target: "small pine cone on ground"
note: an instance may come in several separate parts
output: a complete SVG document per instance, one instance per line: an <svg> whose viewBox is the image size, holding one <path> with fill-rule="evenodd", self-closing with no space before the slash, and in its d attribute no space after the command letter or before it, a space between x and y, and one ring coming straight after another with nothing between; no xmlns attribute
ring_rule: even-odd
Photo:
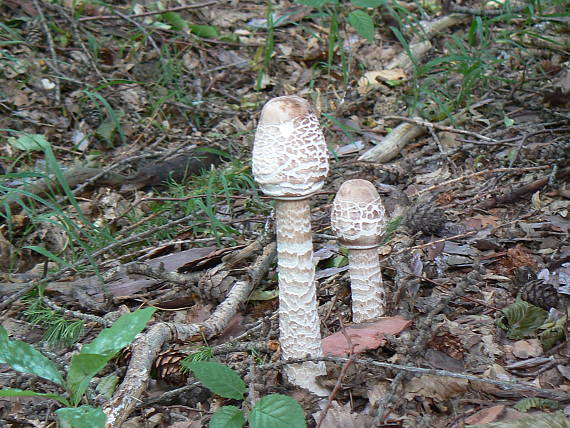
<svg viewBox="0 0 570 428"><path fill-rule="evenodd" d="M182 372L179 362L187 356L185 353L173 350L165 350L158 355L153 364L153 368L156 372L156 378L170 384L177 385L181 385L185 383L188 376Z"/></svg>
<svg viewBox="0 0 570 428"><path fill-rule="evenodd" d="M528 282L521 287L520 294L521 298L529 303L547 310L558 307L560 301L560 297L555 287L551 284L546 283L540 279L536 279Z"/></svg>
<svg viewBox="0 0 570 428"><path fill-rule="evenodd" d="M34 19L27 22L24 28L26 42L30 45L41 45L44 41L44 34L41 25L40 20Z"/></svg>
<svg viewBox="0 0 570 428"><path fill-rule="evenodd" d="M409 210L404 221L404 225L413 233L422 232L428 235L436 235L441 232L447 220L447 219L443 211L428 203L424 204L418 205L413 205Z"/></svg>

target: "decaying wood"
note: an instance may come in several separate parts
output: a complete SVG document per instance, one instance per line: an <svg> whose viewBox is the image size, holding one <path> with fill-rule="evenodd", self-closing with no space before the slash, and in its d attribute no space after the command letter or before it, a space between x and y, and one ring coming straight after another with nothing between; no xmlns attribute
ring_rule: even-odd
<svg viewBox="0 0 570 428"><path fill-rule="evenodd" d="M498 205L514 203L526 195L536 192L547 184L550 178L547 176L512 190L511 192L495 197L486 200L476 207L480 209L491 209ZM570 166L561 170L555 175L556 179L561 179L570 176Z"/></svg>
<svg viewBox="0 0 570 428"><path fill-rule="evenodd" d="M236 282L226 298L205 322L192 324L162 323L155 324L133 344L132 356L124 380L104 409L107 416L107 427L111 428L120 427L139 402L148 382L151 367L154 360L163 345L173 340L179 340L183 341L202 336L208 339L221 332L236 313L239 306L245 303L250 293L259 283L269 269L276 256L276 245L273 243L265 247L263 253L256 261L249 272L250 280ZM243 251L249 251L246 247Z"/></svg>
<svg viewBox="0 0 570 428"><path fill-rule="evenodd" d="M376 162L388 162L398 156L401 150L411 141L427 132L426 127L410 123L402 123L395 128L378 144L362 154L358 159L363 161ZM469 18L465 15L455 14L431 22L421 23L424 30L422 36L429 39L433 37L440 32L452 26L459 24ZM391 69L400 68L408 72L413 68L414 63L410 58L407 52L403 51L398 55L387 65L386 69ZM418 61L430 50L432 46L429 40L420 41L419 39L413 41L410 46L410 50L414 58Z"/></svg>
<svg viewBox="0 0 570 428"><path fill-rule="evenodd" d="M405 122L400 124L379 143L361 155L357 160L380 162L388 162L398 156L401 150L412 140L426 133L427 129L424 127Z"/></svg>

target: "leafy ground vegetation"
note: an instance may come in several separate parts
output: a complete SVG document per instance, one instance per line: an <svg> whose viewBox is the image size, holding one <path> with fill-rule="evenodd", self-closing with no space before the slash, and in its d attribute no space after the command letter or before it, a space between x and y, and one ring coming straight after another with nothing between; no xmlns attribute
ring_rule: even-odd
<svg viewBox="0 0 570 428"><path fill-rule="evenodd" d="M0 0L0 271L0 426L129 427L315 427L570 427L570 345L567 338L570 285L570 164L570 7L566 1L395 1L391 0L201 1ZM251 147L261 107L270 97L297 94L312 102L330 148L331 171L323 190L312 198L313 238L317 263L317 294L328 374L319 381L331 394L323 400L289 383L281 376L276 308L278 304L271 200L260 194L250 171ZM369 179L380 192L389 220L379 253L387 296L387 318L365 326L353 325L346 250L339 246L329 224L333 195L345 179Z"/></svg>

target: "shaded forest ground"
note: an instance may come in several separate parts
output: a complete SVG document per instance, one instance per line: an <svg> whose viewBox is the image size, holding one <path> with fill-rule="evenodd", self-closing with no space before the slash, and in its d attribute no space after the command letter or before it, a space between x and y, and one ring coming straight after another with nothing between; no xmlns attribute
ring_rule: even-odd
<svg viewBox="0 0 570 428"><path fill-rule="evenodd" d="M96 375L78 403L104 410L117 426L205 427L219 406L232 405L247 412L259 398L274 393L289 395L301 405L309 426L338 427L458 427L503 421L504 426L567 426L570 413L570 350L566 318L570 288L569 202L570 104L569 11L566 2L407 2L355 0L351 2L202 2L191 6L175 2L53 2L0 0L0 100L2 223L0 227L0 320L11 339L30 343L66 371L74 354L122 314L146 307L158 308L143 335ZM413 322L398 335L376 341L386 331L379 327L362 336L365 352L331 358L323 385L334 391L330 405L283 380L278 363L277 286L271 232L271 202L259 193L250 172L251 146L261 107L271 97L296 94L310 100L320 119L330 150L331 171L322 192L311 199L322 337L348 330L352 318L346 253L330 229L330 209L335 192L346 179L363 178L375 184L391 219L379 251L388 299L388 320L406 319ZM243 377L249 389L244 401L215 396L180 367L181 360L210 354ZM0 397L0 422L5 426L54 426L57 402L43 397ZM0 381L3 387L62 394L57 385L1 364ZM76 426L92 426L86 416Z"/></svg>

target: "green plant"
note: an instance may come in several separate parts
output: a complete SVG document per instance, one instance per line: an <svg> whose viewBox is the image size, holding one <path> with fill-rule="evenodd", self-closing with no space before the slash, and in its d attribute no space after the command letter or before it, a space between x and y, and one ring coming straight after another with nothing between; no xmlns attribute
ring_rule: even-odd
<svg viewBox="0 0 570 428"><path fill-rule="evenodd" d="M247 416L248 423L250 428L296 428L307 427L302 407L291 397L280 394L270 394L257 401ZM244 400L246 389L246 385L236 372L227 366L214 361L186 361L183 366L192 371L195 377L207 388L214 393L225 398L237 400ZM240 428L244 426L245 418L244 411L233 405L224 405L213 414L209 424L209 428Z"/></svg>
<svg viewBox="0 0 570 428"><path fill-rule="evenodd" d="M22 209L34 227L39 228L43 224L48 224L60 231L67 237L66 241L67 249L64 253L72 260L67 260L60 254L56 254L43 246L35 245L27 245L22 248L35 252L62 267L69 267L74 258L78 259L84 257L89 261L92 268L97 272L97 266L91 255L94 249L113 240L106 228L96 226L83 214L78 202L71 190L63 171L58 162L50 144L42 135L34 134L22 134L18 137L11 137L7 139L11 145L25 153L42 152L45 158L45 170L5 174L3 180L18 180L28 183L16 188L7 186L4 181L0 182L1 209L0 216L8 225L9 230L12 230L13 210L18 207ZM71 215L58 200L58 193L62 193L74 211ZM32 180L45 183L45 191L38 193L32 191L35 185ZM77 251L78 246L82 251Z"/></svg>
<svg viewBox="0 0 570 428"><path fill-rule="evenodd" d="M84 324L82 320L68 320L58 312L50 308L43 302L41 298L36 297L28 301L28 307L24 312L24 316L28 322L46 329L43 339L52 347L64 346L68 346L76 342L79 337L84 333Z"/></svg>
<svg viewBox="0 0 570 428"><path fill-rule="evenodd" d="M135 338L144 328L154 312L156 308L145 308L122 316L109 328L105 329L91 342L83 346L79 354L74 355L71 359L65 382L61 373L54 363L30 345L20 340L9 340L7 331L0 326L0 363L7 364L14 370L39 376L57 385L65 390L65 394L42 393L33 391L10 388L0 389L0 396L30 396L43 397L56 400L65 407L59 409L55 412L61 426L73 428L94 428L105 427L106 417L102 409L86 405L79 406L83 399L90 381L119 351L132 342Z"/></svg>
<svg viewBox="0 0 570 428"><path fill-rule="evenodd" d="M267 206L260 202L248 167L236 159L223 168L209 170L180 183L171 180L167 182L168 188L163 194L165 201L156 201L150 205L150 209L156 213L178 210L184 217L196 213L197 220L188 224L189 230L193 236L207 235L212 236L219 242L222 237L231 237L236 235L240 232L219 219L219 202L224 202L224 215L232 215L236 199L233 197L240 197L245 194L253 192L255 196L248 204L248 209L254 211L266 210ZM153 220L143 225L135 231L139 232L163 224L168 220L164 217L160 216ZM156 235L159 239L171 238L176 231L172 229L163 231ZM133 217L131 221L135 222L139 220Z"/></svg>

